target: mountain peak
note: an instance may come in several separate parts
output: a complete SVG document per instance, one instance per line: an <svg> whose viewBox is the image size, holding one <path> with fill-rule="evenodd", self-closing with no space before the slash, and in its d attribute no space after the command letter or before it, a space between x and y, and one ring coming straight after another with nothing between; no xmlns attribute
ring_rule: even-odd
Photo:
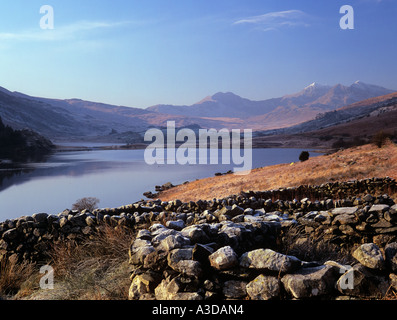
<svg viewBox="0 0 397 320"><path fill-rule="evenodd" d="M241 98L240 97L232 92L218 92L212 96L213 99L227 97L237 97Z"/></svg>
<svg viewBox="0 0 397 320"><path fill-rule="evenodd" d="M370 91L374 93L374 95L383 95L385 94L394 92L396 90L393 90L387 89L383 87L376 85L365 83L359 80L356 81L349 87L352 88L366 91Z"/></svg>
<svg viewBox="0 0 397 320"><path fill-rule="evenodd" d="M226 103L234 101L239 101L244 98L242 98L239 96L231 92L218 92L211 96L208 96L204 98L198 102L193 105L195 105L202 104L206 102L224 102Z"/></svg>
<svg viewBox="0 0 397 320"><path fill-rule="evenodd" d="M325 88L330 86L320 84L316 82L313 82L313 83L303 89L306 90L318 88Z"/></svg>

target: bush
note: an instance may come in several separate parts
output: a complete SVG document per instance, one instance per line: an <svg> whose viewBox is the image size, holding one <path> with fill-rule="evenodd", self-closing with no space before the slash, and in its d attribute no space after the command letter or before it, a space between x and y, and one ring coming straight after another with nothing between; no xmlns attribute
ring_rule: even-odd
<svg viewBox="0 0 397 320"><path fill-rule="evenodd" d="M97 208L97 204L101 201L100 200L94 197L86 197L76 201L72 206L72 210L76 210L80 211L87 210L91 212L95 209Z"/></svg>
<svg viewBox="0 0 397 320"><path fill-rule="evenodd" d="M310 155L308 151L302 151L299 157L299 159L302 163L303 162L309 159Z"/></svg>
<svg viewBox="0 0 397 320"><path fill-rule="evenodd" d="M373 138L373 143L379 148L381 148L386 142L390 137L388 134L383 131L379 131Z"/></svg>
<svg viewBox="0 0 397 320"><path fill-rule="evenodd" d="M51 265L54 269L56 278L58 282L59 294L62 300L124 300L128 299L128 290L131 284L129 278L131 270L127 260L130 245L135 236L135 232L127 228L116 228L106 225L100 227L95 237L85 239L80 245L73 242L65 242L54 243L49 253L51 260Z"/></svg>

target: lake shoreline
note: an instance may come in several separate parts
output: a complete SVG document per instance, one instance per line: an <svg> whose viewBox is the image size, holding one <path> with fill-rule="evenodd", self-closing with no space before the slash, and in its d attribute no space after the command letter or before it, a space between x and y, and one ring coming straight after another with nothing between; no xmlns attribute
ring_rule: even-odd
<svg viewBox="0 0 397 320"><path fill-rule="evenodd" d="M75 152L56 152L44 163L30 163L25 166L17 165L18 169L0 172L0 210L3 214L0 218L13 218L17 216L42 212L57 213L71 206L76 200L85 197L95 197L101 200L100 207L114 207L122 203L129 203L145 199L142 193L153 189L156 185L160 186L170 181L175 185L180 185L187 181L191 182L213 176L217 173L224 173L241 165L223 164L220 157L217 164L198 165L167 165L148 165L144 160L144 150L140 149L134 150L111 149L106 150L94 149L90 151L79 148L74 148ZM252 168L256 168L281 163L297 162L301 149L285 149L271 148L269 149L253 149L253 159ZM63 150L73 150L65 147ZM314 153L310 152L313 158Z"/></svg>

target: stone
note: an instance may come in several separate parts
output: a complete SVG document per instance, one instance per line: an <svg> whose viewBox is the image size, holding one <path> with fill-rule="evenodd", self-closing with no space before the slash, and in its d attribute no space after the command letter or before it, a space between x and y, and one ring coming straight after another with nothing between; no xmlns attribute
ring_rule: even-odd
<svg viewBox="0 0 397 320"><path fill-rule="evenodd" d="M214 215L219 219L220 216L225 215L230 215L231 209L232 211L232 207L230 206L223 206L222 208L214 212Z"/></svg>
<svg viewBox="0 0 397 320"><path fill-rule="evenodd" d="M205 231L203 229L202 225L192 225L182 229L181 234L186 237L190 239L192 243L204 243L204 244L209 242L209 238Z"/></svg>
<svg viewBox="0 0 397 320"><path fill-rule="evenodd" d="M342 225L351 224L355 224L359 221L358 220L354 214L348 214L344 213L346 214L340 214L335 217L332 222L333 225L337 225L341 224Z"/></svg>
<svg viewBox="0 0 397 320"><path fill-rule="evenodd" d="M317 222L324 224L330 224L331 222L331 217L329 213L330 212L325 211L321 211L314 217L314 221Z"/></svg>
<svg viewBox="0 0 397 320"><path fill-rule="evenodd" d="M343 224L339 226L339 230L344 234L352 236L356 234L356 233L352 227L350 225L346 224Z"/></svg>
<svg viewBox="0 0 397 320"><path fill-rule="evenodd" d="M207 245L198 244L196 243L192 251L192 259L196 261L200 262L203 267L206 268L210 265L208 257L214 252L214 249L211 247Z"/></svg>
<svg viewBox="0 0 397 320"><path fill-rule="evenodd" d="M189 248L175 249L170 252L167 257L168 265L171 266L177 264L179 261L184 260L192 260L193 258L193 247Z"/></svg>
<svg viewBox="0 0 397 320"><path fill-rule="evenodd" d="M162 232L167 230L167 228L163 225L159 223L156 223L150 226L148 231L150 231L151 235L154 236L155 236L161 233Z"/></svg>
<svg viewBox="0 0 397 320"><path fill-rule="evenodd" d="M219 239L221 245L229 245L235 249L241 244L241 239L248 233L250 233L244 225L240 223L235 223L228 221L224 221L218 233L218 241Z"/></svg>
<svg viewBox="0 0 397 320"><path fill-rule="evenodd" d="M302 268L294 273L284 275L281 280L286 291L296 299L312 298L318 296L329 295L332 291L338 278L338 273L333 265L323 265L318 267L306 268Z"/></svg>
<svg viewBox="0 0 397 320"><path fill-rule="evenodd" d="M182 260L180 261L179 261L175 264L170 265L171 268L176 271L184 275L197 278L201 276L202 272L201 264L197 261L191 260Z"/></svg>
<svg viewBox="0 0 397 320"><path fill-rule="evenodd" d="M15 228L11 229L10 229L4 232L2 236L3 239L8 242L15 240L18 236L18 230Z"/></svg>
<svg viewBox="0 0 397 320"><path fill-rule="evenodd" d="M234 250L229 246L225 246L219 249L209 256L209 259L211 266L218 270L223 270L232 268L239 264L238 257Z"/></svg>
<svg viewBox="0 0 397 320"><path fill-rule="evenodd" d="M163 250L167 252L177 248L181 248L185 246L190 245L190 241L189 238L184 237L178 234L176 235L170 235L161 241L157 248L159 250Z"/></svg>
<svg viewBox="0 0 397 320"><path fill-rule="evenodd" d="M285 255L274 251L270 249L259 249L244 253L240 258L240 266L246 268L263 270L264 269L272 271L289 273L301 266L301 261L297 258L293 256Z"/></svg>
<svg viewBox="0 0 397 320"><path fill-rule="evenodd" d="M393 289L397 291L397 275L393 273L390 273L389 275L390 285Z"/></svg>
<svg viewBox="0 0 397 320"><path fill-rule="evenodd" d="M394 272L397 272L397 242L393 242L386 245L385 250L385 254L387 266Z"/></svg>
<svg viewBox="0 0 397 320"><path fill-rule="evenodd" d="M162 241L169 236L183 235L179 232L173 229L169 229L165 227L163 229L159 229L154 232L152 232L152 235L153 237L151 241L154 246L156 246L160 245L161 241Z"/></svg>
<svg viewBox="0 0 397 320"><path fill-rule="evenodd" d="M356 230L361 231L369 231L370 227L369 224L365 223L367 222L362 222L362 223L356 226L355 225Z"/></svg>
<svg viewBox="0 0 397 320"><path fill-rule="evenodd" d="M181 287L176 280L171 280L165 279L154 289L156 300L201 300L204 298L196 292L179 292Z"/></svg>
<svg viewBox="0 0 397 320"><path fill-rule="evenodd" d="M370 213L374 213L375 212L379 214L382 214L388 210L389 210L390 207L388 205L382 204L375 204L373 205L372 205L368 212Z"/></svg>
<svg viewBox="0 0 397 320"><path fill-rule="evenodd" d="M234 221L232 218L232 221L237 223L241 222L245 222L249 223L254 222L259 222L264 220L264 216L258 216L246 215L242 215L242 219L239 221L238 222L235 218ZM241 216L236 216L239 217Z"/></svg>
<svg viewBox="0 0 397 320"><path fill-rule="evenodd" d="M252 217L252 215L248 215L240 214L242 215L238 215L232 218L231 221L235 223L240 223L245 221L245 217Z"/></svg>
<svg viewBox="0 0 397 320"><path fill-rule="evenodd" d="M351 268L343 275L338 279L337 283L337 287L338 291L345 295L354 296L362 298L370 299L372 298L376 299L380 299L384 297L390 285L388 279L385 277L376 275L372 273L369 269L365 267L361 264L356 264Z"/></svg>
<svg viewBox="0 0 397 320"><path fill-rule="evenodd" d="M392 210L392 207L390 210L385 212L384 214L384 218L385 220L394 224L396 224L397 222L397 217L396 210Z"/></svg>
<svg viewBox="0 0 397 320"><path fill-rule="evenodd" d="M138 300L145 296L145 295L150 293L152 292L154 288L151 288L158 282L151 275L147 274L144 274L140 275L136 275L133 279L131 285L129 289L129 300Z"/></svg>
<svg viewBox="0 0 397 320"><path fill-rule="evenodd" d="M40 223L47 222L47 220L48 214L46 213L35 213L37 214L33 214L32 217L33 218L35 222Z"/></svg>
<svg viewBox="0 0 397 320"><path fill-rule="evenodd" d="M180 231L186 227L185 224L186 223L182 220L179 220L175 221L167 221L166 225L167 227L175 230Z"/></svg>
<svg viewBox="0 0 397 320"><path fill-rule="evenodd" d="M366 267L373 269L383 269L385 265L385 261L382 255L382 253L377 245L373 243L367 243L362 245L355 250L352 255L356 259L363 265Z"/></svg>
<svg viewBox="0 0 397 320"><path fill-rule="evenodd" d="M375 229L375 232L380 234L391 233L395 233L397 230L397 226L392 226L394 227L386 228L379 228Z"/></svg>
<svg viewBox="0 0 397 320"><path fill-rule="evenodd" d="M183 293L179 293L172 295L170 300L181 301L190 301L203 300L203 297L198 293L194 292L181 292Z"/></svg>
<svg viewBox="0 0 397 320"><path fill-rule="evenodd" d="M63 228L68 225L68 219L66 217L62 217L60 220L60 228Z"/></svg>
<svg viewBox="0 0 397 320"><path fill-rule="evenodd" d="M239 215L244 214L244 209L235 204L234 204L228 214L229 215L232 217L238 216Z"/></svg>
<svg viewBox="0 0 397 320"><path fill-rule="evenodd" d="M371 225L372 228L389 228L395 226L392 223L382 218L378 220L378 222Z"/></svg>
<svg viewBox="0 0 397 320"><path fill-rule="evenodd" d="M90 227L94 227L96 224L96 218L91 216L88 216L85 220L86 224Z"/></svg>
<svg viewBox="0 0 397 320"><path fill-rule="evenodd" d="M225 282L223 286L222 291L225 296L225 297L233 299L240 299L246 296L247 294L246 287L247 283L245 281L231 280L230 280Z"/></svg>
<svg viewBox="0 0 397 320"><path fill-rule="evenodd" d="M363 197L363 201L368 202L372 202L376 199L372 196L373 195L367 194Z"/></svg>
<svg viewBox="0 0 397 320"><path fill-rule="evenodd" d="M247 215L254 215L255 211L253 208L246 208L245 210L244 208L244 213L242 214Z"/></svg>
<svg viewBox="0 0 397 320"><path fill-rule="evenodd" d="M140 231L139 229L138 235L137 233L136 239L146 240L151 241L152 237L151 233L150 231L145 229L141 229Z"/></svg>
<svg viewBox="0 0 397 320"><path fill-rule="evenodd" d="M156 251L153 246L152 246L150 241L138 239L136 239L131 246L129 251L130 263L134 265L140 264L144 264L144 259L151 253L155 251Z"/></svg>
<svg viewBox="0 0 397 320"><path fill-rule="evenodd" d="M334 216L332 217L342 214L353 214L359 209L356 207L338 207L340 208L335 208L330 211L331 216Z"/></svg>
<svg viewBox="0 0 397 320"><path fill-rule="evenodd" d="M379 219L377 214L376 212L374 213L370 213L366 219L365 222L370 223L368 224L373 224L379 221Z"/></svg>
<svg viewBox="0 0 397 320"><path fill-rule="evenodd" d="M252 300L268 300L279 297L281 290L281 284L279 280L275 277L271 276L265 276L261 274L252 281L247 284L246 289L248 294Z"/></svg>

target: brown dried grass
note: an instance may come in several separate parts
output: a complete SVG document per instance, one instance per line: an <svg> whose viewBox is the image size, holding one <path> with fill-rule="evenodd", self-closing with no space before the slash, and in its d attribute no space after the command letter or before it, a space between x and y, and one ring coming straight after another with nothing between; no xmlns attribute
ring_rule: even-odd
<svg viewBox="0 0 397 320"><path fill-rule="evenodd" d="M105 225L102 226L97 235L92 236L81 244L77 244L70 242L63 242L55 244L50 254L52 260L50 264L54 269L55 277L62 282L62 299L73 300L83 299L84 300L124 300L128 299L128 289L130 284L129 275L129 268L127 258L130 244L134 235L132 230L119 227L115 228Z"/></svg>
<svg viewBox="0 0 397 320"><path fill-rule="evenodd" d="M227 175L197 180L162 192L159 197L163 201L178 199L185 201L209 200L215 198L222 198L245 191L259 191L298 186L304 184L318 185L324 183L336 181L345 181L353 179L362 179L374 177L383 177L387 176L397 179L397 146L389 141L384 147L379 148L371 144L348 149L331 154L311 158L307 161L290 164L283 164L260 168L252 170L250 174L244 176L232 175Z"/></svg>

